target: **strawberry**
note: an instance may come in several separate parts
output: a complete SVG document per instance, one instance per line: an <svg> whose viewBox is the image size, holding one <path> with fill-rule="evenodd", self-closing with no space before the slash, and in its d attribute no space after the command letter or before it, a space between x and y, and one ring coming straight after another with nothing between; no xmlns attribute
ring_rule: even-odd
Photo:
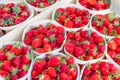
<svg viewBox="0 0 120 80"><path fill-rule="evenodd" d="M64 39L65 39L63 35L58 35L57 38L57 44L60 45L63 43Z"/></svg>
<svg viewBox="0 0 120 80"><path fill-rule="evenodd" d="M39 32L42 34L46 34L47 30L44 26L40 25Z"/></svg>
<svg viewBox="0 0 120 80"><path fill-rule="evenodd" d="M67 63L70 64L74 64L74 57L68 56Z"/></svg>
<svg viewBox="0 0 120 80"><path fill-rule="evenodd" d="M78 57L83 55L84 53L83 49L80 47L75 47L75 56Z"/></svg>
<svg viewBox="0 0 120 80"><path fill-rule="evenodd" d="M120 28L119 26L116 30L116 32L119 36L120 34Z"/></svg>
<svg viewBox="0 0 120 80"><path fill-rule="evenodd" d="M56 66L60 65L60 59L58 57L54 56L50 58L48 62L48 65L51 66Z"/></svg>
<svg viewBox="0 0 120 80"><path fill-rule="evenodd" d="M60 73L60 80L66 80L68 76L66 73Z"/></svg>
<svg viewBox="0 0 120 80"><path fill-rule="evenodd" d="M3 70L10 72L12 69L11 65L10 67L11 63L11 62L7 60L5 60L2 64L1 69L2 67L2 71Z"/></svg>
<svg viewBox="0 0 120 80"><path fill-rule="evenodd" d="M34 39L32 42L32 46L33 48L37 48L41 46L41 40L39 39Z"/></svg>
<svg viewBox="0 0 120 80"><path fill-rule="evenodd" d="M115 38L113 39L114 41L117 45L118 47L120 44L120 38Z"/></svg>
<svg viewBox="0 0 120 80"><path fill-rule="evenodd" d="M117 56L116 52L112 50L109 50L108 52L109 56L113 59Z"/></svg>
<svg viewBox="0 0 120 80"><path fill-rule="evenodd" d="M108 44L109 49L116 50L117 45L116 44L114 41L110 41Z"/></svg>
<svg viewBox="0 0 120 80"><path fill-rule="evenodd" d="M0 49L0 60L4 61L3 60L5 59L5 55L3 51L3 50Z"/></svg>
<svg viewBox="0 0 120 80"><path fill-rule="evenodd" d="M64 25L65 26L68 28L73 28L73 22L69 20L65 22Z"/></svg>
<svg viewBox="0 0 120 80"><path fill-rule="evenodd" d="M99 69L101 67L96 63L95 63L91 64L91 66L92 70L96 70L95 71Z"/></svg>
<svg viewBox="0 0 120 80"><path fill-rule="evenodd" d="M6 46L5 44L5 48L7 51L11 50L12 46L11 44L7 44Z"/></svg>
<svg viewBox="0 0 120 80"><path fill-rule="evenodd" d="M12 63L14 67L19 68L20 68L21 62L21 61L20 57L15 57L12 59Z"/></svg>
<svg viewBox="0 0 120 80"><path fill-rule="evenodd" d="M38 74L39 75L37 71L35 70L33 70L31 74L32 78L37 78Z"/></svg>
<svg viewBox="0 0 120 80"><path fill-rule="evenodd" d="M73 54L74 50L74 45L71 43L67 43L64 45L66 50L70 53Z"/></svg>
<svg viewBox="0 0 120 80"><path fill-rule="evenodd" d="M66 73L71 69L66 65L68 64L62 64L60 67L60 72L62 73Z"/></svg>
<svg viewBox="0 0 120 80"><path fill-rule="evenodd" d="M49 44L45 44L44 47L44 51L47 52L51 51L52 49L52 48Z"/></svg>
<svg viewBox="0 0 120 80"><path fill-rule="evenodd" d="M63 30L65 29L60 26L57 26L56 29L58 34L63 34L65 30Z"/></svg>
<svg viewBox="0 0 120 80"><path fill-rule="evenodd" d="M99 51L103 53L104 53L105 49L105 46L103 45L99 45L98 48Z"/></svg>
<svg viewBox="0 0 120 80"><path fill-rule="evenodd" d="M73 79L77 77L78 72L76 68L72 68L69 73L72 77Z"/></svg>
<svg viewBox="0 0 120 80"><path fill-rule="evenodd" d="M23 64L30 64L31 60L33 56L33 55L29 53L24 55L20 58L23 60L21 60Z"/></svg>
<svg viewBox="0 0 120 80"><path fill-rule="evenodd" d="M16 43L15 46L12 47L11 50L15 55L21 55L22 53L23 47L22 49L22 44L20 43Z"/></svg>
<svg viewBox="0 0 120 80"><path fill-rule="evenodd" d="M57 75L55 68L51 67L49 67L47 72L49 76L54 77L58 76Z"/></svg>
<svg viewBox="0 0 120 80"><path fill-rule="evenodd" d="M72 32L68 32L67 35L67 39L71 39L74 38L74 33Z"/></svg>
<svg viewBox="0 0 120 80"><path fill-rule="evenodd" d="M51 80L50 76L48 75L40 75L39 80Z"/></svg>
<svg viewBox="0 0 120 80"><path fill-rule="evenodd" d="M9 75L7 71L1 70L0 71L0 75L5 79L9 79L8 75L9 77Z"/></svg>

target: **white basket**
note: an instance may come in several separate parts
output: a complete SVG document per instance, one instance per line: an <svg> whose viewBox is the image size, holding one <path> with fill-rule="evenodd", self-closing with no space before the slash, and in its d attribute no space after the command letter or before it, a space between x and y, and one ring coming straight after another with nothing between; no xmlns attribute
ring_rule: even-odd
<svg viewBox="0 0 120 80"><path fill-rule="evenodd" d="M87 65L84 65L82 69L80 75L81 73L80 77L80 80L82 80L82 78L84 70L88 64L85 64ZM100 61L104 61L112 64L119 70L120 70L120 68L116 67L110 60L98 60ZM94 62L91 61L89 64L92 64L98 62L98 61Z"/></svg>
<svg viewBox="0 0 120 80"><path fill-rule="evenodd" d="M53 10L53 14L52 14L52 20L54 20L57 23L59 24L56 20L54 20L55 15L56 11L58 8L64 8L65 9L66 7L74 7L74 8L77 8L81 10L85 9L75 4L65 4L65 5L59 5ZM89 21L87 25L85 25L86 26L80 27L80 28L68 28L60 24L61 26L66 29L66 31L76 31L82 28L87 28L89 26ZM90 21L90 20L89 20Z"/></svg>
<svg viewBox="0 0 120 80"><path fill-rule="evenodd" d="M120 65L119 65L109 56L108 51L108 45L107 43L106 50L107 48L107 53L105 54L106 58L112 62L118 69L120 69ZM109 40L109 41L113 39L114 38L110 39Z"/></svg>
<svg viewBox="0 0 120 80"><path fill-rule="evenodd" d="M7 31L9 31L22 26L26 25L27 23L34 15L33 9L32 9L26 5L28 10L29 10L30 14L30 16L28 17L29 18L24 21L18 24L12 26L6 27L0 27L0 29ZM14 1L5 1L7 2L3 1L1 2L0 3L0 4L4 4L11 3L17 4L21 2L16 1L12 2Z"/></svg>
<svg viewBox="0 0 120 80"><path fill-rule="evenodd" d="M76 0L77 5L85 9L86 10L87 10L93 14L97 14L108 13L110 10L112 6L110 3L110 7L108 9L102 10L95 10L97 11L91 10L85 7L80 4L79 0Z"/></svg>
<svg viewBox="0 0 120 80"><path fill-rule="evenodd" d="M99 32L94 28L93 28L92 24L92 20L95 15L96 15L98 14L93 14L90 21L90 28L94 31L98 33L99 35L108 39L111 39L115 37L113 36L108 36L103 34ZM101 15L105 15L113 12L111 11L109 11L105 13L101 13ZM116 17L120 15L116 14Z"/></svg>
<svg viewBox="0 0 120 80"><path fill-rule="evenodd" d="M53 7L59 3L59 0L58 0L53 4L44 8L38 8L31 5L25 0L23 1L31 8L35 11L38 12L45 11L43 10L49 9Z"/></svg>
<svg viewBox="0 0 120 80"><path fill-rule="evenodd" d="M45 59L46 55L44 54L45 55L38 56L36 57L32 64L32 67L30 71L31 72L32 72L33 66L37 59ZM76 80L81 80L79 79L80 69L77 63L75 61L75 65L77 68L78 74ZM50 53L53 55L58 55L66 57L67 56L62 53ZM30 73L28 77L28 80L32 80L31 77L31 73Z"/></svg>
<svg viewBox="0 0 120 80"><path fill-rule="evenodd" d="M21 78L17 79L20 80L27 80L25 79L29 76L27 75L30 74L30 70L33 60L32 58L30 66L26 75ZM12 41L8 42L5 42L0 44L0 48L2 48L2 47L7 44L11 44L20 43L17 41ZM0 80L1 80L2 77L0 75ZM23 46L27 46L25 45L23 44Z"/></svg>
<svg viewBox="0 0 120 80"><path fill-rule="evenodd" d="M64 51L65 53L70 55L70 56L74 57L76 62L79 64L86 64L91 62L95 62L100 60L105 56L103 55L102 57L95 59L86 61L80 60L69 53L65 48L64 46ZM92 30L93 31L91 28L83 28L83 30ZM106 44L106 40L104 40L105 42L105 48L107 45ZM107 49L105 49L104 54L107 52ZM98 35L99 35L99 34L98 33Z"/></svg>
<svg viewBox="0 0 120 80"><path fill-rule="evenodd" d="M55 25L60 26L60 25L51 20L47 19L45 20L37 21L28 25L24 30L22 38L22 41L25 45L24 40L26 32L28 32L28 31L32 29L30 28L36 27L34 26L39 27L39 24L41 24L45 26L49 23L51 23ZM40 53L40 54L33 50L32 49L33 53L35 53L37 55L47 54L51 53L55 53L61 51L62 50L64 45L66 41L66 30L64 35L65 41L64 39L63 43L60 48L58 48L49 52Z"/></svg>

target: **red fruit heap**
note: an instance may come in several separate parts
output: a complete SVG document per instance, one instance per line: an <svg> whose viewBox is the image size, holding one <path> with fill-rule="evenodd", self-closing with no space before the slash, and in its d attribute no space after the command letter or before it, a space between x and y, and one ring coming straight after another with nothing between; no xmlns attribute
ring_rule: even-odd
<svg viewBox="0 0 120 80"><path fill-rule="evenodd" d="M95 15L92 20L92 27L93 27L99 32L105 35L110 36L116 36L120 35L120 22L119 17L115 17L115 13L108 13L110 14L102 15Z"/></svg>
<svg viewBox="0 0 120 80"><path fill-rule="evenodd" d="M101 61L99 62L87 65L84 70L83 72L82 79L80 80L120 80L120 72L113 64L103 61Z"/></svg>
<svg viewBox="0 0 120 80"><path fill-rule="evenodd" d="M30 54L28 47L25 47L21 44L23 43L17 42L14 44L7 44L3 46L4 47L0 49L0 75L6 80L16 80L20 78L21 78L26 75L30 66L32 57L32 54Z"/></svg>
<svg viewBox="0 0 120 80"><path fill-rule="evenodd" d="M7 3L9 4L2 4L0 7L0 26L5 27L12 26L20 23L26 20L30 15L30 13L27 8L25 3L20 3L16 5L17 4L11 3Z"/></svg>
<svg viewBox="0 0 120 80"><path fill-rule="evenodd" d="M39 53L47 52L60 48L63 43L64 39L65 39L64 36L64 31L65 33L64 28L60 27L62 26L57 26L51 23L50 23L46 26L48 27L41 25L38 26L40 27L36 27L31 30L28 31L25 35L24 43L27 45L30 45L33 49Z"/></svg>
<svg viewBox="0 0 120 80"><path fill-rule="evenodd" d="M90 13L89 12L85 10L81 10L77 8L71 7L66 7L68 8L63 9L65 8L58 8L56 11L54 19L59 23L64 26L68 28L79 28L84 26L88 24L90 16Z"/></svg>
<svg viewBox="0 0 120 80"><path fill-rule="evenodd" d="M118 37L114 38L110 41L108 43L108 54L119 66L120 64L120 38L116 38Z"/></svg>
<svg viewBox="0 0 120 80"><path fill-rule="evenodd" d="M79 3L83 6L91 10L104 10L109 8L111 3L111 0L79 0Z"/></svg>
<svg viewBox="0 0 120 80"><path fill-rule="evenodd" d="M99 58L103 56L105 49L105 42L103 37L99 36L96 32L92 32L91 30L80 30L76 32L68 32L67 35L67 40L64 47L67 52L79 59L85 61Z"/></svg>
<svg viewBox="0 0 120 80"><path fill-rule="evenodd" d="M61 80L76 80L78 72L74 62L74 58L69 56L66 58L62 56L58 55L56 56L52 56L48 55L47 54L46 59L37 59L33 66L33 69L31 74L32 78L32 80L58 80L56 79Z"/></svg>
<svg viewBox="0 0 120 80"><path fill-rule="evenodd" d="M29 4L35 7L40 8L44 8L54 4L54 2L55 4L57 0L26 0Z"/></svg>

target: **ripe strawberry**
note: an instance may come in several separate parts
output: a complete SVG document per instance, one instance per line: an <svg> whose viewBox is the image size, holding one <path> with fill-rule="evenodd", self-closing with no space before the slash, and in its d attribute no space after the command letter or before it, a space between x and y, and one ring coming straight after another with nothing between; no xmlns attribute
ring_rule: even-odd
<svg viewBox="0 0 120 80"><path fill-rule="evenodd" d="M92 80L101 80L99 75L94 75L89 79Z"/></svg>
<svg viewBox="0 0 120 80"><path fill-rule="evenodd" d="M33 56L33 55L29 53L24 55L20 58L23 60L21 60L23 64L30 64L31 60Z"/></svg>
<svg viewBox="0 0 120 80"><path fill-rule="evenodd" d="M54 56L50 58L48 62L48 65L51 66L59 66L60 64L61 63L59 58L55 56Z"/></svg>
<svg viewBox="0 0 120 80"><path fill-rule="evenodd" d="M47 52L51 51L52 49L51 45L47 44L45 44L44 47L44 51Z"/></svg>
<svg viewBox="0 0 120 80"><path fill-rule="evenodd" d="M14 67L19 68L20 68L21 64L21 60L20 57L15 57L12 59L12 63Z"/></svg>
<svg viewBox="0 0 120 80"><path fill-rule="evenodd" d="M99 45L98 48L99 51L103 53L104 53L105 49L105 45Z"/></svg>
<svg viewBox="0 0 120 80"><path fill-rule="evenodd" d="M71 69L66 65L68 64L62 64L60 67L60 72L62 73L66 73Z"/></svg>
<svg viewBox="0 0 120 80"><path fill-rule="evenodd" d="M83 49L80 47L75 47L75 56L78 57L83 55L84 53Z"/></svg>
<svg viewBox="0 0 120 80"><path fill-rule="evenodd" d="M96 71L97 70L101 67L96 63L94 63L92 64L91 65L92 70Z"/></svg>
<svg viewBox="0 0 120 80"><path fill-rule="evenodd" d="M120 27L117 27L116 31L119 36L120 34Z"/></svg>
<svg viewBox="0 0 120 80"><path fill-rule="evenodd" d="M68 64L74 64L74 57L68 56L67 61Z"/></svg>
<svg viewBox="0 0 120 80"><path fill-rule="evenodd" d="M118 47L120 44L120 38L115 38L113 39L114 41L117 45Z"/></svg>
<svg viewBox="0 0 120 80"><path fill-rule="evenodd" d="M22 53L23 47L22 49L22 44L20 43L16 43L15 46L12 47L11 50L15 55L21 55Z"/></svg>
<svg viewBox="0 0 120 80"><path fill-rule="evenodd" d="M101 71L103 75L108 75L109 73L109 69L105 67L103 67L102 66Z"/></svg>
<svg viewBox="0 0 120 80"><path fill-rule="evenodd" d="M0 71L0 75L5 79L9 78L8 75L9 77L9 73L7 71L1 70Z"/></svg>
<svg viewBox="0 0 120 80"><path fill-rule="evenodd" d="M100 62L100 67L103 68L103 67L109 69L110 68L108 63L106 62Z"/></svg>
<svg viewBox="0 0 120 80"><path fill-rule="evenodd" d="M10 67L11 63L9 60L5 60L2 64L1 69L2 67L2 71L3 70L10 72L12 69L11 65Z"/></svg>
<svg viewBox="0 0 120 80"><path fill-rule="evenodd" d="M7 51L11 50L12 46L11 44L7 44L6 46L5 44L5 48Z"/></svg>
<svg viewBox="0 0 120 80"><path fill-rule="evenodd" d="M72 32L68 32L67 35L67 39L71 39L74 38L74 33Z"/></svg>
<svg viewBox="0 0 120 80"><path fill-rule="evenodd" d="M57 77L57 74L55 68L51 67L49 67L47 72L50 77Z"/></svg>
<svg viewBox="0 0 120 80"><path fill-rule="evenodd" d="M47 32L47 30L44 26L40 25L39 33L40 32L42 34L46 34Z"/></svg>
<svg viewBox="0 0 120 80"><path fill-rule="evenodd" d="M76 68L72 68L72 70L71 68L69 73L72 77L74 80L77 76L78 72Z"/></svg>
<svg viewBox="0 0 120 80"><path fill-rule="evenodd" d="M69 76L65 73L60 73L60 80L66 80L68 77Z"/></svg>
<svg viewBox="0 0 120 80"><path fill-rule="evenodd" d="M63 43L64 39L65 39L63 35L58 35L57 38L57 44L60 45Z"/></svg>
<svg viewBox="0 0 120 80"><path fill-rule="evenodd" d="M71 43L67 43L63 46L65 46L65 48L67 51L68 52L72 54L73 54L74 50L74 45Z"/></svg>
<svg viewBox="0 0 120 80"><path fill-rule="evenodd" d="M56 29L58 34L63 34L64 32L64 28L60 26L57 26Z"/></svg>
<svg viewBox="0 0 120 80"><path fill-rule="evenodd" d="M109 49L116 50L117 45L116 44L114 41L110 41L108 44Z"/></svg>
<svg viewBox="0 0 120 80"><path fill-rule="evenodd" d="M89 76L87 75L91 74L92 71L90 69L86 68L85 67L83 75L84 74L85 76Z"/></svg>
<svg viewBox="0 0 120 80"><path fill-rule="evenodd" d="M39 39L34 39L32 42L32 47L35 48L39 48L41 45L41 40Z"/></svg>
<svg viewBox="0 0 120 80"><path fill-rule="evenodd" d="M65 22L64 25L65 26L68 28L73 28L73 22L69 20Z"/></svg>
<svg viewBox="0 0 120 80"><path fill-rule="evenodd" d="M41 77L39 77L39 80L51 80L51 77L48 75L41 75Z"/></svg>
<svg viewBox="0 0 120 80"><path fill-rule="evenodd" d="M109 56L113 59L117 56L116 52L112 50L109 50L108 52Z"/></svg>
<svg viewBox="0 0 120 80"><path fill-rule="evenodd" d="M35 70L33 70L31 74L32 78L38 78L36 77L40 74Z"/></svg>
<svg viewBox="0 0 120 80"><path fill-rule="evenodd" d="M0 49L0 60L4 61L3 60L5 59L5 55L3 51L3 50Z"/></svg>

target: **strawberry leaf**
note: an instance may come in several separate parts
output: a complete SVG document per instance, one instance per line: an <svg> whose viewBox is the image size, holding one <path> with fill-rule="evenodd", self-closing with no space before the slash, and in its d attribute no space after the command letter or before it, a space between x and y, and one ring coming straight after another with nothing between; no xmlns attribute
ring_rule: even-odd
<svg viewBox="0 0 120 80"><path fill-rule="evenodd" d="M104 2L110 4L111 2L111 0L104 0Z"/></svg>
<svg viewBox="0 0 120 80"><path fill-rule="evenodd" d="M29 67L29 65L24 65L23 70L28 71Z"/></svg>
<svg viewBox="0 0 120 80"><path fill-rule="evenodd" d="M102 26L103 24L103 20L99 20L101 21L98 21L97 26Z"/></svg>
<svg viewBox="0 0 120 80"><path fill-rule="evenodd" d="M115 26L119 26L120 24L117 20L117 23L115 20L114 25Z"/></svg>
<svg viewBox="0 0 120 80"><path fill-rule="evenodd" d="M13 11L15 15L18 15L21 11L20 7L16 6L12 8L12 12Z"/></svg>
<svg viewBox="0 0 120 80"><path fill-rule="evenodd" d="M113 20L115 17L115 13L111 13L108 15L108 19L111 21L113 21Z"/></svg>
<svg viewBox="0 0 120 80"><path fill-rule="evenodd" d="M55 3L54 0L48 0L49 5L50 4L54 4Z"/></svg>
<svg viewBox="0 0 120 80"><path fill-rule="evenodd" d="M19 42L15 44L15 47L20 48L23 46L22 43L23 42Z"/></svg>
<svg viewBox="0 0 120 80"><path fill-rule="evenodd" d="M7 22L12 25L14 25L13 19L12 18L8 18L10 19L7 19Z"/></svg>
<svg viewBox="0 0 120 80"><path fill-rule="evenodd" d="M49 38L51 42L55 42L56 40L55 35L51 35Z"/></svg>
<svg viewBox="0 0 120 80"><path fill-rule="evenodd" d="M39 4L40 8L44 8L44 7L43 3L41 3Z"/></svg>
<svg viewBox="0 0 120 80"><path fill-rule="evenodd" d="M19 69L15 68L12 70L12 75L13 75L17 74L18 70Z"/></svg>
<svg viewBox="0 0 120 80"><path fill-rule="evenodd" d="M4 26L8 26L8 22L6 20L2 20L2 25Z"/></svg>

